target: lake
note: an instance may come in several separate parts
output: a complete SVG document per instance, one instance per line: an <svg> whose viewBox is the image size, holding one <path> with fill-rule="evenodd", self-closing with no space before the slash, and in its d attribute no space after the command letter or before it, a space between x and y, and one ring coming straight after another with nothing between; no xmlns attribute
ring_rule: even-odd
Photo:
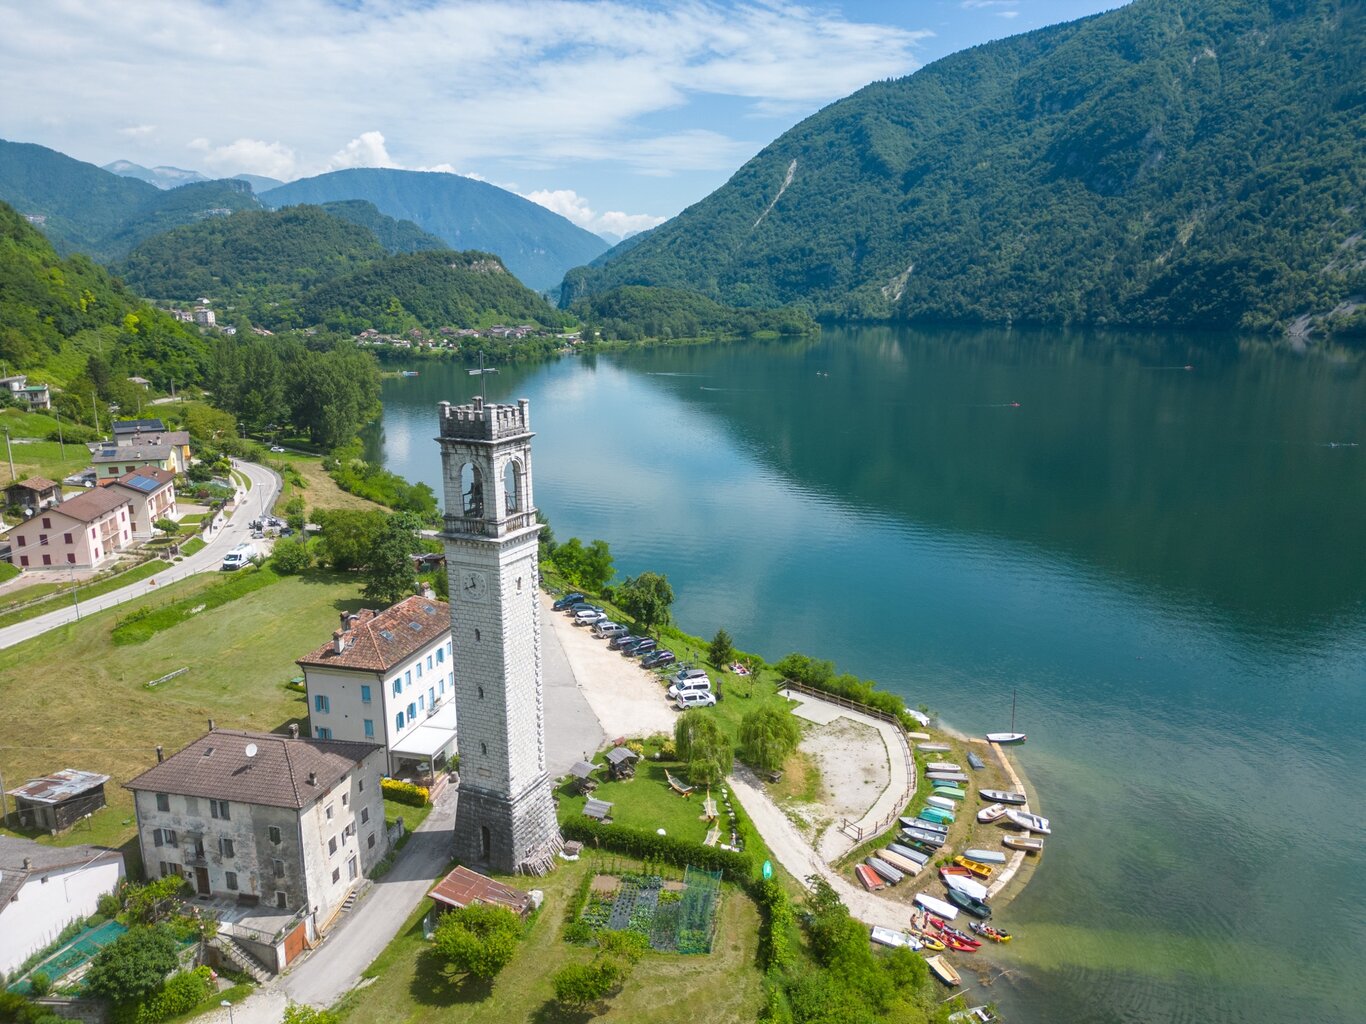
<svg viewBox="0 0 1366 1024"><path fill-rule="evenodd" d="M1017 1022L1341 1022L1366 1020L1366 823L1360 793L1366 749L1366 375L1361 358L1292 351L1244 338L1003 330L835 328L814 339L637 351L506 369L480 382L455 364L419 363L420 377L385 381L383 422L369 443L389 468L440 490L435 403L467 400L482 387L492 401L531 399L537 499L558 537L609 540L620 574L663 571L675 586L675 619L693 634L728 628L740 646L773 660L792 650L831 659L971 733L1009 728L1012 691L1028 742L1016 754L1055 830L1034 881L999 917L1019 938L994 954L994 983L983 992Z"/></svg>

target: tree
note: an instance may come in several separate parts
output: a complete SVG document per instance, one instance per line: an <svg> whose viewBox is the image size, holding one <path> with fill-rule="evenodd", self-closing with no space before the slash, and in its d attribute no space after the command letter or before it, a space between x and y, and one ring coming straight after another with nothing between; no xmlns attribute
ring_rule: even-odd
<svg viewBox="0 0 1366 1024"><path fill-rule="evenodd" d="M168 518L163 517L154 522L153 527L162 532L168 536L177 532L179 528L176 522Z"/></svg>
<svg viewBox="0 0 1366 1024"><path fill-rule="evenodd" d="M185 428L196 441L210 443L220 437L236 437L238 432L236 419L231 413L202 404L196 403L185 407L183 418Z"/></svg>
<svg viewBox="0 0 1366 1024"><path fill-rule="evenodd" d="M303 497L296 494L284 502L281 509L285 514L288 526L295 531L302 531L306 524L306 506Z"/></svg>
<svg viewBox="0 0 1366 1024"><path fill-rule="evenodd" d="M165 978L177 967L177 942L168 927L158 926L136 926L99 951L92 960L84 979L86 988L95 995L116 1004L141 1002L161 988Z"/></svg>
<svg viewBox="0 0 1366 1024"><path fill-rule="evenodd" d="M336 1013L330 1010L319 1010L309 1005L291 1003L286 1009L283 1017L282 1024L339 1024L340 1018Z"/></svg>
<svg viewBox="0 0 1366 1024"><path fill-rule="evenodd" d="M694 708L687 711L676 721L674 737L677 756L686 766L685 773L694 785L715 785L731 770L733 754L730 744L713 715L701 708Z"/></svg>
<svg viewBox="0 0 1366 1024"><path fill-rule="evenodd" d="M283 575L294 575L302 573L312 566L312 557L305 538L301 536L297 538L282 538L275 544L270 561L276 572Z"/></svg>
<svg viewBox="0 0 1366 1024"><path fill-rule="evenodd" d="M375 510L347 509L317 510L314 517L322 532L318 552L320 561L340 571L356 569L368 564L371 550L386 525L385 513Z"/></svg>
<svg viewBox="0 0 1366 1024"><path fill-rule="evenodd" d="M634 578L627 578L616 590L617 603L647 632L670 621L670 607L674 599L674 594L666 576L651 572L645 572Z"/></svg>
<svg viewBox="0 0 1366 1024"><path fill-rule="evenodd" d="M712 665L718 668L724 668L733 662L736 654L732 636L723 628L718 630L711 642L709 649L709 659Z"/></svg>
<svg viewBox="0 0 1366 1024"><path fill-rule="evenodd" d="M613 577L614 573L613 559L606 541L595 538L584 551L582 562L582 585L595 592L601 592Z"/></svg>
<svg viewBox="0 0 1366 1024"><path fill-rule="evenodd" d="M363 573L366 580L363 591L364 599L386 605L390 605L414 593L417 577L411 556L420 549L419 532L421 521L413 513L396 513L388 517L370 549Z"/></svg>
<svg viewBox="0 0 1366 1024"><path fill-rule="evenodd" d="M796 748L801 738L801 728L796 719L784 709L773 706L759 708L745 715L741 720L739 732L741 757L756 767L769 771L779 769Z"/></svg>
<svg viewBox="0 0 1366 1024"><path fill-rule="evenodd" d="M521 922L515 914L503 907L480 904L473 904L444 914L433 932L433 949L455 972L468 975L486 982L491 980L512 960L522 931Z"/></svg>

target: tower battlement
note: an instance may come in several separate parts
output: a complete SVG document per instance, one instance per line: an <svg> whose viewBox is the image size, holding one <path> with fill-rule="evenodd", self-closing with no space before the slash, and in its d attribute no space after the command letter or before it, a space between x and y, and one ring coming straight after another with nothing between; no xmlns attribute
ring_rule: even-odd
<svg viewBox="0 0 1366 1024"><path fill-rule="evenodd" d="M439 403L440 437L492 441L530 434L529 401L521 398L516 405L507 404L485 403L483 396L476 396L471 404L457 405L444 401Z"/></svg>

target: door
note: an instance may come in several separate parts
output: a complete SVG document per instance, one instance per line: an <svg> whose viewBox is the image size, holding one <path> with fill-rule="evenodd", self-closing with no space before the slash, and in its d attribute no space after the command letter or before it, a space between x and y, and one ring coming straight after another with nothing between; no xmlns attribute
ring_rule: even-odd
<svg viewBox="0 0 1366 1024"><path fill-rule="evenodd" d="M210 895L209 873L206 867L196 867L195 871L196 879L196 887L199 894L205 896Z"/></svg>

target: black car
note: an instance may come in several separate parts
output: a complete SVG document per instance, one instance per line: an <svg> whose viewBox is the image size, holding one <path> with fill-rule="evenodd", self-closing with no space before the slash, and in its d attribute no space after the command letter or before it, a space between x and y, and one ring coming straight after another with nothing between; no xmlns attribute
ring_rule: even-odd
<svg viewBox="0 0 1366 1024"><path fill-rule="evenodd" d="M609 643L611 649L621 650L631 644L638 642L643 638L630 634L626 634L621 636L613 638Z"/></svg>
<svg viewBox="0 0 1366 1024"><path fill-rule="evenodd" d="M639 657L650 653L656 650L658 645L656 640L652 638L645 638L627 648L623 648L623 653L631 657Z"/></svg>
<svg viewBox="0 0 1366 1024"><path fill-rule="evenodd" d="M643 667L648 668L665 667L675 662L676 658L675 654L669 650L657 650L648 654L643 658L641 663Z"/></svg>
<svg viewBox="0 0 1366 1024"><path fill-rule="evenodd" d="M585 595L578 592L571 592L564 595L553 603L552 609L556 611L566 610L575 604L582 602L586 600Z"/></svg>

